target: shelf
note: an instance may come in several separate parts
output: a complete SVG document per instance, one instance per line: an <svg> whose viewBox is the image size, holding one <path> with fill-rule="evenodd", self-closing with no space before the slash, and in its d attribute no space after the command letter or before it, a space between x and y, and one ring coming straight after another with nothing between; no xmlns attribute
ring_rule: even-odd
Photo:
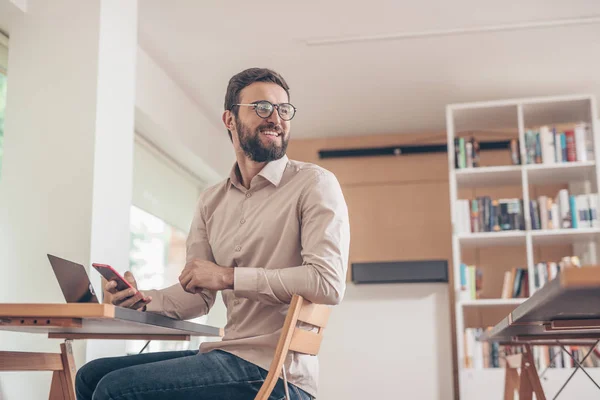
<svg viewBox="0 0 600 400"><path fill-rule="evenodd" d="M544 125L552 125L577 122L591 122L591 102L592 96L588 95L579 95L577 96L561 96L552 98L540 99L532 99L523 102L524 124L526 128Z"/></svg>
<svg viewBox="0 0 600 400"><path fill-rule="evenodd" d="M504 231L500 232L489 232L475 233L459 234L458 237L460 244L465 247L479 247L486 246L490 247L495 246L512 246L525 245L525 241L526 235L524 231Z"/></svg>
<svg viewBox="0 0 600 400"><path fill-rule="evenodd" d="M482 299L462 301L458 302L464 307L472 307L477 306L477 307L481 306L485 307L486 306L509 305L518 305L522 303L527 299L523 298L509 298L507 299L500 298L496 299Z"/></svg>
<svg viewBox="0 0 600 400"><path fill-rule="evenodd" d="M523 298L515 298L503 299L499 298L497 299L483 299L463 301L459 302L463 310L463 316L464 328L485 328L493 326L503 319L517 307L527 299Z"/></svg>
<svg viewBox="0 0 600 400"><path fill-rule="evenodd" d="M496 186L521 185L521 165L514 166L509 166L476 167L472 168L459 169L455 170L456 180L458 187Z"/></svg>
<svg viewBox="0 0 600 400"><path fill-rule="evenodd" d="M524 166L527 172L529 184L549 184L566 183L574 181L594 180L595 168L595 161L586 161L584 162L572 162L549 164L532 164Z"/></svg>
<svg viewBox="0 0 600 400"><path fill-rule="evenodd" d="M600 239L600 228L579 228L577 229L567 229L545 230L536 230L528 232L532 238L533 245L564 244L571 244L579 242L583 242Z"/></svg>

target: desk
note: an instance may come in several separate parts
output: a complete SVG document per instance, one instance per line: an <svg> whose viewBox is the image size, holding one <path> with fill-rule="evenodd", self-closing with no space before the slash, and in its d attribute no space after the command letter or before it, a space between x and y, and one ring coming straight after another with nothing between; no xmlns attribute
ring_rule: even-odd
<svg viewBox="0 0 600 400"><path fill-rule="evenodd" d="M50 391L50 400L62 399L75 400L74 388L75 372L71 343L72 339L127 339L150 340L189 340L192 336L219 337L223 335L222 329L192 322L176 320L155 314L117 307L109 304L93 304L0 304L0 330L46 334L53 339L67 339L61 346L61 353L0 352L0 371L54 371Z"/></svg>
<svg viewBox="0 0 600 400"><path fill-rule="evenodd" d="M505 399L513 399L515 389L519 390L519 398L523 400L532 399L532 393L536 394L537 400L546 400L541 386L531 350L532 345L547 345L560 346L573 360L576 366L571 376L580 369L587 374L581 364L584 360L577 360L565 350L564 346L576 345L581 346L590 346L590 353L600 340L600 267L585 267L581 268L568 268L562 271L558 277L548 283L494 326L494 328L485 335L484 340L492 341L507 345L520 345L524 349L519 361L507 359L505 390ZM516 371L521 368L520 376Z"/></svg>

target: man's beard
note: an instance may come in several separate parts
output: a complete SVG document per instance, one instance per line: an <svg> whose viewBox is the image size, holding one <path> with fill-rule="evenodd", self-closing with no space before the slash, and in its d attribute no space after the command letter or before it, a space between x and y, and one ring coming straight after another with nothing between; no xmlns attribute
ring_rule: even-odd
<svg viewBox="0 0 600 400"><path fill-rule="evenodd" d="M287 147L289 138L289 134L285 135L281 128L272 123L267 123L260 126L253 132L239 120L235 122L241 148L250 159L256 162L268 162L280 159L286 154ZM263 144L260 137L262 132L271 130L279 133L282 143L280 147L274 142Z"/></svg>

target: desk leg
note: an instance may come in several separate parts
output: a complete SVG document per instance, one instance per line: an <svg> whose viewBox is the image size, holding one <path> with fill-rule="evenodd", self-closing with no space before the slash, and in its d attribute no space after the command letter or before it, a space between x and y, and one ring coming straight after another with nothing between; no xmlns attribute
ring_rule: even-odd
<svg viewBox="0 0 600 400"><path fill-rule="evenodd" d="M505 370L505 383L504 396L504 400L514 400L514 396L515 390L519 391L519 376L518 372L516 368L509 367L507 366Z"/></svg>
<svg viewBox="0 0 600 400"><path fill-rule="evenodd" d="M61 344L61 357L63 366L62 370L54 372L52 380L49 399L52 400L76 400L75 393L75 377L76 373L71 340L67 340Z"/></svg>
<svg viewBox="0 0 600 400"><path fill-rule="evenodd" d="M523 354L521 366L519 397L520 400L531 400L534 392L536 396L536 400L546 400L535 365L530 345L523 345Z"/></svg>

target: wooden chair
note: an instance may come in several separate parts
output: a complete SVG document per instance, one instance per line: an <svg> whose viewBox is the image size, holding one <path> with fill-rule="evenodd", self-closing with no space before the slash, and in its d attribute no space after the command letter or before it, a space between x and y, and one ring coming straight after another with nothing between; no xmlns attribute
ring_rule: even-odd
<svg viewBox="0 0 600 400"><path fill-rule="evenodd" d="M331 309L329 306L313 304L302 297L298 295L294 295L291 302L267 377L254 400L268 400L280 376L283 374L285 385L286 398L289 400L289 393L286 375L285 374L284 362L289 351L316 356L318 354L323 336L323 331L326 326ZM318 328L317 332L305 330L297 327L298 321L312 325Z"/></svg>

